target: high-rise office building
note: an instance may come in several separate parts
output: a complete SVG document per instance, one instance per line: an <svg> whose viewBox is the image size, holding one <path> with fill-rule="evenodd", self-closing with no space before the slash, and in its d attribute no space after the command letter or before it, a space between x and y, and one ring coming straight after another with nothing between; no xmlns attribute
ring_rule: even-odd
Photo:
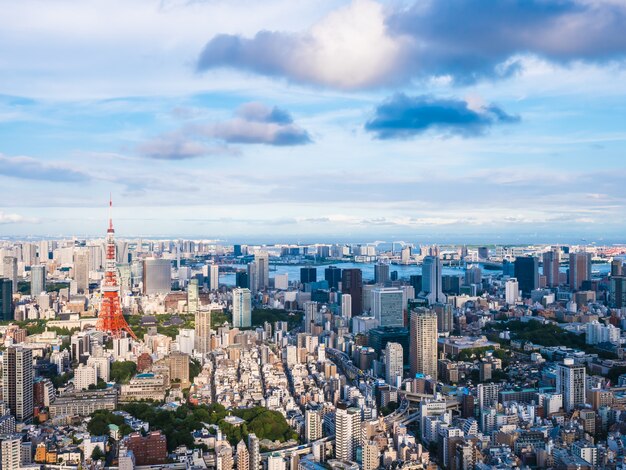
<svg viewBox="0 0 626 470"><path fill-rule="evenodd" d="M623 260L621 259L616 258L611 261L611 276L619 276L623 275Z"/></svg>
<svg viewBox="0 0 626 470"><path fill-rule="evenodd" d="M559 287L560 259L559 250L555 248L549 251L543 253L542 259L543 263L543 274L546 278L546 285L549 287Z"/></svg>
<svg viewBox="0 0 626 470"><path fill-rule="evenodd" d="M374 280L376 284L387 284L390 280L390 272L389 265L384 263L377 263L374 267Z"/></svg>
<svg viewBox="0 0 626 470"><path fill-rule="evenodd" d="M14 319L13 289L12 282L10 279L0 278L0 318L4 321L9 321Z"/></svg>
<svg viewBox="0 0 626 470"><path fill-rule="evenodd" d="M247 265L247 279L249 288L253 294L257 293L259 289L258 288L258 267L256 262L252 262Z"/></svg>
<svg viewBox="0 0 626 470"><path fill-rule="evenodd" d="M300 283L305 284L315 282L317 282L317 269L314 267L302 267L300 270Z"/></svg>
<svg viewBox="0 0 626 470"><path fill-rule="evenodd" d="M433 310L424 308L417 308L410 312L410 370L413 377L417 374L422 374L437 379L437 315Z"/></svg>
<svg viewBox="0 0 626 470"><path fill-rule="evenodd" d="M42 264L38 265L31 266L31 296L34 297L38 296L41 293L46 291L46 266Z"/></svg>
<svg viewBox="0 0 626 470"><path fill-rule="evenodd" d="M342 293L351 295L351 315L356 316L361 315L363 311L363 296L362 273L361 269L351 269L344 269L342 272Z"/></svg>
<svg viewBox="0 0 626 470"><path fill-rule="evenodd" d="M89 294L89 251L80 251L74 253L74 279L76 282L77 292L80 294Z"/></svg>
<svg viewBox="0 0 626 470"><path fill-rule="evenodd" d="M475 284L481 284L482 280L482 270L477 266L469 266L465 271L465 280L464 285L468 286Z"/></svg>
<svg viewBox="0 0 626 470"><path fill-rule="evenodd" d="M525 256L527 257L516 257L514 264L514 276L518 281L520 290L524 296L530 296L531 291L539 288L539 280L538 259L535 257Z"/></svg>
<svg viewBox="0 0 626 470"><path fill-rule="evenodd" d="M438 303L445 303L447 299L443 293L442 282L442 274L443 266L441 260L438 256L426 256L423 261L422 270L422 291L426 294L429 304Z"/></svg>
<svg viewBox="0 0 626 470"><path fill-rule="evenodd" d="M350 406L350 404L345 402L339 402L336 407L335 426L335 458L340 460L349 461L354 461L356 449L359 444L360 436L361 413L360 409Z"/></svg>
<svg viewBox="0 0 626 470"><path fill-rule="evenodd" d="M216 264L211 264L210 266L209 264L208 274L209 272L208 281L209 289L212 291L220 289L219 288L219 266Z"/></svg>
<svg viewBox="0 0 626 470"><path fill-rule="evenodd" d="M626 308L626 276L613 276L610 278L609 297L609 302L611 307L616 308Z"/></svg>
<svg viewBox="0 0 626 470"><path fill-rule="evenodd" d="M585 404L586 394L586 373L585 366L580 364L575 363L573 358L565 358L562 364L557 364L556 389L556 393L563 395L563 407L567 412L572 411L576 406Z"/></svg>
<svg viewBox="0 0 626 470"><path fill-rule="evenodd" d="M171 292L171 262L167 259L148 258L143 261L143 294L146 295L165 294Z"/></svg>
<svg viewBox="0 0 626 470"><path fill-rule="evenodd" d="M236 287L245 288L250 288L249 280L247 272L239 271L237 271L235 275L235 283Z"/></svg>
<svg viewBox="0 0 626 470"><path fill-rule="evenodd" d="M256 273L257 275L256 282L257 280L257 290L263 290L269 288L269 257L268 253L264 251L260 251L255 254Z"/></svg>
<svg viewBox="0 0 626 470"><path fill-rule="evenodd" d="M579 252L569 254L569 283L570 289L575 290L581 289L583 282L591 279L591 272L592 268L591 257L591 253Z"/></svg>
<svg viewBox="0 0 626 470"><path fill-rule="evenodd" d="M342 294L341 297L341 316L346 319L350 319L352 316L352 298L350 294Z"/></svg>
<svg viewBox="0 0 626 470"><path fill-rule="evenodd" d="M339 284L341 281L341 272L343 271L335 266L330 266L324 270L324 275L325 279L328 283L330 289L339 290Z"/></svg>
<svg viewBox="0 0 626 470"><path fill-rule="evenodd" d="M379 287L372 290L372 315L377 319L379 327L400 327L404 326L404 315L403 290L396 288L391 288Z"/></svg>
<svg viewBox="0 0 626 470"><path fill-rule="evenodd" d="M252 326L251 313L252 309L251 304L251 293L249 289L241 288L236 288L232 290L233 300L233 307L232 311L233 323L232 321L233 327L240 328L248 328Z"/></svg>
<svg viewBox="0 0 626 470"><path fill-rule="evenodd" d="M450 333L454 328L454 321L452 308L452 304L442 303L437 303L430 306L435 312L437 316L437 329L439 333Z"/></svg>
<svg viewBox="0 0 626 470"><path fill-rule="evenodd" d="M197 352L204 354L211 351L211 320L214 312L217 313L221 313L223 309L218 305L212 305L207 308L199 308L195 316L195 327L194 336L195 348Z"/></svg>
<svg viewBox="0 0 626 470"><path fill-rule="evenodd" d="M510 305L514 305L518 301L519 297L519 284L516 278L511 278L506 281L505 286L505 302Z"/></svg>
<svg viewBox="0 0 626 470"><path fill-rule="evenodd" d="M4 351L3 358L3 395L4 401L8 404L12 414L16 420L22 422L31 418L33 414L33 363L32 350L18 346L10 346Z"/></svg>
<svg viewBox="0 0 626 470"><path fill-rule="evenodd" d="M12 281L12 293L16 293L18 285L17 268L17 258L10 256L5 256L3 259L3 277Z"/></svg>
<svg viewBox="0 0 626 470"><path fill-rule="evenodd" d="M189 314L196 314L198 310L199 304L199 283L197 278L192 278L187 287L187 309Z"/></svg>
<svg viewBox="0 0 626 470"><path fill-rule="evenodd" d="M388 384L395 386L397 381L398 377L401 379L403 375L403 348L401 344L392 342L386 344L385 353L385 377Z"/></svg>

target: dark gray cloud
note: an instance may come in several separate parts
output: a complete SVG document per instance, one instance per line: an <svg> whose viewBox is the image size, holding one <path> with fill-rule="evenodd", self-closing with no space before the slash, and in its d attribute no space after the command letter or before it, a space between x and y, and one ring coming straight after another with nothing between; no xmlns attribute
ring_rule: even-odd
<svg viewBox="0 0 626 470"><path fill-rule="evenodd" d="M519 121L519 117L510 115L495 105L476 107L472 106L466 101L455 99L439 99L427 95L411 97L399 92L376 108L374 117L366 123L365 129L380 139L409 138L430 130L441 132L447 135L458 135L466 137L484 134L492 125L500 123L510 123Z"/></svg>
<svg viewBox="0 0 626 470"><path fill-rule="evenodd" d="M575 61L602 62L625 59L626 55L626 4L613 0L510 0L496 1L448 0L417 1L407 7L378 9L372 0L360 0L331 14L308 31L297 33L262 31L252 37L224 34L215 36L206 44L197 61L197 70L202 71L223 67L231 67L270 76L281 76L293 81L349 89L390 85L433 76L450 76L457 82L469 82L486 77L508 76L521 68L518 56L530 54L565 64ZM345 63L354 69L352 76L346 72ZM373 51L369 55L363 53L363 48ZM361 17L369 18L370 22L360 21Z"/></svg>
<svg viewBox="0 0 626 470"><path fill-rule="evenodd" d="M84 182L91 179L90 175L59 164L48 163L31 157L23 156L10 157L0 154L0 174L10 177L24 179L57 182Z"/></svg>

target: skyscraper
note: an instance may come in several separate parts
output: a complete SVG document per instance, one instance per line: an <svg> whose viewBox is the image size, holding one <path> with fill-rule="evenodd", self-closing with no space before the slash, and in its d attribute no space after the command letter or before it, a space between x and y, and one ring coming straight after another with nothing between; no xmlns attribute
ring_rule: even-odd
<svg viewBox="0 0 626 470"><path fill-rule="evenodd" d="M305 409L305 426L304 435L306 443L310 443L317 440L322 438L322 420L321 409L317 406L313 407Z"/></svg>
<svg viewBox="0 0 626 470"><path fill-rule="evenodd" d="M377 319L379 327L400 327L404 326L404 317L403 292L401 289L380 287L372 290L372 315Z"/></svg>
<svg viewBox="0 0 626 470"><path fill-rule="evenodd" d="M249 282L248 273L246 272L241 271L237 271L235 277L235 283L236 287L245 288L251 288Z"/></svg>
<svg viewBox="0 0 626 470"><path fill-rule="evenodd" d="M318 281L317 280L317 269L314 267L302 267L300 270L300 283L305 284Z"/></svg>
<svg viewBox="0 0 626 470"><path fill-rule="evenodd" d="M42 292L46 292L46 266L42 264L39 265L31 266L31 296L36 297Z"/></svg>
<svg viewBox="0 0 626 470"><path fill-rule="evenodd" d="M10 256L5 256L3 259L3 277L8 279L12 281L12 293L16 293L18 285L17 270L17 258Z"/></svg>
<svg viewBox="0 0 626 470"><path fill-rule="evenodd" d="M268 253L264 251L260 251L255 254L255 258L257 277L257 290L263 290L268 288L269 284L269 257Z"/></svg>
<svg viewBox="0 0 626 470"><path fill-rule="evenodd" d="M591 279L591 270L592 266L590 253L580 252L575 253L570 253L569 258L569 285L571 290L579 290L582 286L583 282Z"/></svg>
<svg viewBox="0 0 626 470"><path fill-rule="evenodd" d="M530 296L531 291L539 288L539 282L538 259L535 257L525 256L527 257L517 257L514 263L515 279L516 277L521 291L524 296Z"/></svg>
<svg viewBox="0 0 626 470"><path fill-rule="evenodd" d="M350 294L342 294L341 297L341 316L346 319L350 319L352 316L352 298Z"/></svg>
<svg viewBox="0 0 626 470"><path fill-rule="evenodd" d="M0 318L4 321L9 321L14 319L14 311L12 281L9 279L4 278L0 278Z"/></svg>
<svg viewBox="0 0 626 470"><path fill-rule="evenodd" d="M258 437L253 433L248 434L248 450L250 458L250 464L249 466L250 470L259 470L261 464L260 447L260 443Z"/></svg>
<svg viewBox="0 0 626 470"><path fill-rule="evenodd" d="M190 279L187 289L187 309L189 314L196 314L198 310L199 304L199 283L197 278Z"/></svg>
<svg viewBox="0 0 626 470"><path fill-rule="evenodd" d="M376 284L385 284L390 281L389 269L389 265L382 263L377 263L374 267L374 280Z"/></svg>
<svg viewBox="0 0 626 470"><path fill-rule="evenodd" d="M22 434L9 434L2 436L0 446L0 461L2 470L18 470L23 467L22 462Z"/></svg>
<svg viewBox="0 0 626 470"><path fill-rule="evenodd" d="M586 395L586 371L584 365L576 364L573 358L565 358L562 364L557 364L556 389L556 393L562 394L563 398L563 406L566 411L572 411L577 405L581 405L585 403Z"/></svg>
<svg viewBox="0 0 626 470"><path fill-rule="evenodd" d="M209 289L213 291L219 289L219 265L215 264L211 264L208 271L209 273Z"/></svg>
<svg viewBox="0 0 626 470"><path fill-rule="evenodd" d="M429 303L446 303L446 297L443 293L442 282L442 272L443 266L441 260L438 256L426 256L423 261L422 272L422 291L425 293Z"/></svg>
<svg viewBox="0 0 626 470"><path fill-rule="evenodd" d="M403 374L403 349L401 344L392 342L386 344L385 357L385 377L387 383L395 386L398 377L402 378Z"/></svg>
<svg viewBox="0 0 626 470"><path fill-rule="evenodd" d="M437 329L439 333L450 333L454 328L454 321L452 309L452 304L435 303L431 307L435 312L437 316Z"/></svg>
<svg viewBox="0 0 626 470"><path fill-rule="evenodd" d="M247 279L249 288L253 294L258 293L258 267L256 262L252 262L247 265Z"/></svg>
<svg viewBox="0 0 626 470"><path fill-rule="evenodd" d="M168 259L146 258L143 263L143 295L168 294L171 290L171 263Z"/></svg>
<svg viewBox="0 0 626 470"><path fill-rule="evenodd" d="M424 308L419 308L413 310L410 314L410 370L413 377L417 374L421 374L429 376L436 380L437 376L437 314L432 310Z"/></svg>
<svg viewBox="0 0 626 470"><path fill-rule="evenodd" d="M335 455L336 459L348 461L354 461L356 449L359 443L361 416L361 412L359 408L350 407L349 403L343 402L339 402L336 407L335 426Z"/></svg>
<svg viewBox="0 0 626 470"><path fill-rule="evenodd" d="M17 421L24 421L32 417L33 413L33 365L32 350L18 346L10 346L5 351L3 355L3 397Z"/></svg>
<svg viewBox="0 0 626 470"><path fill-rule="evenodd" d="M341 269L334 266L330 266L324 270L325 279L328 283L330 289L339 290L339 284L341 281Z"/></svg>
<svg viewBox="0 0 626 470"><path fill-rule="evenodd" d="M506 281L505 286L505 300L507 304L512 305L516 303L519 298L519 284L516 278L511 278Z"/></svg>
<svg viewBox="0 0 626 470"><path fill-rule="evenodd" d="M233 300L233 327L240 328L248 328L252 326L251 317L251 293L249 289L241 288L236 288L232 290Z"/></svg>
<svg viewBox="0 0 626 470"><path fill-rule="evenodd" d="M77 290L79 294L85 294L89 293L89 252L87 251L74 252L74 279L77 285Z"/></svg>
<svg viewBox="0 0 626 470"><path fill-rule="evenodd" d="M560 262L559 249L553 249L544 253L543 254L543 274L546 278L546 285L549 287L558 287L559 283Z"/></svg>
<svg viewBox="0 0 626 470"><path fill-rule="evenodd" d="M351 295L351 315L356 316L361 315L363 311L363 297L362 274L361 269L344 269L342 272L342 293Z"/></svg>
<svg viewBox="0 0 626 470"><path fill-rule="evenodd" d="M195 332L194 336L195 348L197 352L204 354L211 351L211 321L213 313L223 311L219 305L212 305L207 308L199 308L195 316Z"/></svg>

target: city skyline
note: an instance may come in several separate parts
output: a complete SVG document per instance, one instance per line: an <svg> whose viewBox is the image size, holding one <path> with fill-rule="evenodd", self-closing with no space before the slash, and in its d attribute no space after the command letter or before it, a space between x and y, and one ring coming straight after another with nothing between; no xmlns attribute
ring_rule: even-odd
<svg viewBox="0 0 626 470"><path fill-rule="evenodd" d="M540 1L503 3L493 10L461 0L452 3L378 2L372 0L303 2L197 1L85 2L78 5L61 0L44 4L30 1L4 3L0 28L0 183L4 187L0 218L3 236L65 236L101 233L105 202L112 191L120 235L263 239L282 237L332 240L427 236L431 241L459 240L527 242L623 241L626 164L622 155L626 80L624 65L626 9L622 2L570 0L551 6Z"/></svg>

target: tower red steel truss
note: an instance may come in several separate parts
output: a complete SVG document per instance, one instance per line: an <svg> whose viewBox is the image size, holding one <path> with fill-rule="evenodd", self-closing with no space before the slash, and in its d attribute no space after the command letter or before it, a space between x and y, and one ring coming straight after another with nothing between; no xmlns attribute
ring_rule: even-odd
<svg viewBox="0 0 626 470"><path fill-rule="evenodd" d="M97 330L108 333L113 337L118 338L122 336L122 332L126 332L131 338L137 339L135 335L126 321L123 315L119 295L119 285L117 277L116 252L116 248L113 225L111 215L112 202L110 199L109 204L109 226L107 231L106 244L105 276L101 286L102 298L101 305L97 321Z"/></svg>

